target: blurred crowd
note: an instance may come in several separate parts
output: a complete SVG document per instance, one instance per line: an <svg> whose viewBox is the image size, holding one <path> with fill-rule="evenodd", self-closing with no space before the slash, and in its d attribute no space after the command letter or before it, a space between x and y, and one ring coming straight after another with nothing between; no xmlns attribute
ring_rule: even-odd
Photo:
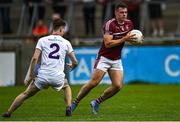
<svg viewBox="0 0 180 122"><path fill-rule="evenodd" d="M163 36L165 31L164 30L163 14L163 10L165 7L165 0L77 0L75 1L82 5L82 14L84 23L84 35L86 36L90 36L92 37L96 35L96 24L97 20L96 17L97 9L97 5L101 6L101 24L102 24L108 19L114 16L114 11L115 3L119 1L121 1L125 2L128 6L128 17L133 21L135 30L136 29L140 29L141 17L140 19L142 5L144 2L148 3L147 5L149 19L151 24L150 31L152 36ZM51 33L52 29L52 21L56 19L62 19L66 20L67 18L67 12L69 8L68 7L67 1L73 2L74 0L23 0L22 2L26 7L25 11L26 10L25 14L27 19L28 25L30 28L32 25L32 35L37 38L48 34ZM2 28L1 29L1 34L10 34L15 33L17 33L12 30L13 27L11 18L11 14L14 12L10 12L10 8L11 9L14 2L13 0L0 0L0 23ZM52 11L52 15L51 19L52 20L47 22L45 19L46 13L46 9L47 5L51 7ZM66 32L68 36L70 30L67 22Z"/></svg>

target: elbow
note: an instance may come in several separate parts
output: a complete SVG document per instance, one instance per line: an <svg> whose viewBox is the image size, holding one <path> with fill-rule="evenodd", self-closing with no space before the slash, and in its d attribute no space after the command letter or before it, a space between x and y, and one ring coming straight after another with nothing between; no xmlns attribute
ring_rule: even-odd
<svg viewBox="0 0 180 122"><path fill-rule="evenodd" d="M105 43L105 47L107 48L111 48L112 47L110 43Z"/></svg>
<svg viewBox="0 0 180 122"><path fill-rule="evenodd" d="M106 43L104 44L106 48L110 48L111 46L111 44L110 43Z"/></svg>

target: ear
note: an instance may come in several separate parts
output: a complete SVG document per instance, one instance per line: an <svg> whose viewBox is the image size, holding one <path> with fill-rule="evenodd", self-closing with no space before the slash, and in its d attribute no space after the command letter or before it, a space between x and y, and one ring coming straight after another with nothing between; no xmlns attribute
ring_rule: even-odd
<svg viewBox="0 0 180 122"><path fill-rule="evenodd" d="M60 26L59 31L60 32L62 32L62 28Z"/></svg>

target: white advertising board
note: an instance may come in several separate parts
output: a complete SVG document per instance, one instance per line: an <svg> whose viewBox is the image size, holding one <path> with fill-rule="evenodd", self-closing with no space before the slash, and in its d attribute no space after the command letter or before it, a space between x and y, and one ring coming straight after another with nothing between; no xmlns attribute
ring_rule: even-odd
<svg viewBox="0 0 180 122"><path fill-rule="evenodd" d="M0 86L11 86L15 85L15 66L16 62L14 61L16 61L15 58L15 52L0 52Z"/></svg>

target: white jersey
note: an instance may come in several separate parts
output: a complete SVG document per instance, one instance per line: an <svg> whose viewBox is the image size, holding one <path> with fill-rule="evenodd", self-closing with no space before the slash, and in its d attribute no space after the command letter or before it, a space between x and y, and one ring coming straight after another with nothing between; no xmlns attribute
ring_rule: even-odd
<svg viewBox="0 0 180 122"><path fill-rule="evenodd" d="M62 37L58 35L50 35L48 36L47 36L40 38L36 46L36 48L40 49L42 51L41 58L41 64L40 68L38 72L38 75L45 75L52 76L56 76L64 74L65 56L73 51L73 49L69 41L68 41Z"/></svg>

